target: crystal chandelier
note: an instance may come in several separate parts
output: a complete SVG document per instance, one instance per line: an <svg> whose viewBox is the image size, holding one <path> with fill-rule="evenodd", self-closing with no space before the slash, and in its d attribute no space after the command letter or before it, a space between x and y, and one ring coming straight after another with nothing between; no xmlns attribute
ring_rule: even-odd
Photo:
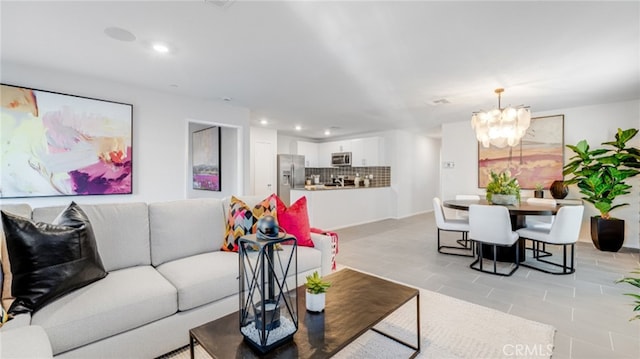
<svg viewBox="0 0 640 359"><path fill-rule="evenodd" d="M523 106L501 108L501 95L504 91L504 88L499 88L494 91L498 96L498 107L489 111L483 112L473 112L471 120L471 124L476 133L477 140L482 143L483 147L487 148L491 145L501 148L508 146L512 147L518 145L521 139L525 134L530 124L531 117L530 108Z"/></svg>

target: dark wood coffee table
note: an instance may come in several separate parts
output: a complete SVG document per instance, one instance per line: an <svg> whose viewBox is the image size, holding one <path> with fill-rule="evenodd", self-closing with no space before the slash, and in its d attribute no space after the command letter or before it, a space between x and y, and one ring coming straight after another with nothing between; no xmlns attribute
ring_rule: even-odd
<svg viewBox="0 0 640 359"><path fill-rule="evenodd" d="M397 342L414 350L410 358L414 358L420 351L420 325L419 290L350 269L344 269L325 277L332 285L326 296L325 312L317 314L308 313L305 308L305 299L304 286L297 287L299 312L299 327L292 341L274 349L264 355L260 355L245 343L239 329L239 316L238 311L190 330L190 346L191 358L194 359L194 345L197 341L208 354L215 358L330 358L370 329L375 331ZM373 327L396 310L415 298L416 304L416 344L410 344L384 333Z"/></svg>

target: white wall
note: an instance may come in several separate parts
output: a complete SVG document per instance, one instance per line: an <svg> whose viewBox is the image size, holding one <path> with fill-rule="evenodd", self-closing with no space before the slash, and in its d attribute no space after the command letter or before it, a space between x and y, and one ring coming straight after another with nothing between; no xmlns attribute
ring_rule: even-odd
<svg viewBox="0 0 640 359"><path fill-rule="evenodd" d="M32 207L65 204L73 200L79 203L93 203L142 201L147 202L185 198L189 183L187 174L188 162L188 121L206 123L228 125L236 129L241 143L232 160L243 165L236 169L235 180L224 182L222 192L214 192L216 197L224 197L233 194L244 194L249 184L249 179L243 173L249 173L249 109L231 106L222 102L184 97L137 88L96 78L78 76L45 69L7 63L2 63L1 82L9 84L51 91L133 104L133 195L86 196L2 199L2 203L28 202ZM223 164L230 160L229 153L222 148Z"/></svg>
<svg viewBox="0 0 640 359"><path fill-rule="evenodd" d="M613 140L617 129L640 128L640 100L613 103L573 108L560 109L552 111L533 113L534 117L564 114L564 144L575 144L585 138L592 148L599 147L602 142ZM442 131L442 161L455 161L455 168L442 170L441 194L444 199L452 199L456 193L484 193L477 186L477 143L469 120L455 123L444 124ZM619 198L616 203L630 203L630 205L613 211L612 216L626 220L625 247L640 248L640 176L636 176L629 183L634 185L632 194ZM589 223L589 217L598 214L591 204L586 203L585 212L580 240L590 242ZM573 185L567 198L581 198L577 188ZM573 154L571 150L565 148L565 164ZM638 135L631 144L636 147L640 147L640 139ZM527 190L523 195L530 196Z"/></svg>
<svg viewBox="0 0 640 359"><path fill-rule="evenodd" d="M395 205L395 212L391 215L397 219L432 210L432 198L438 195L438 191L440 184L439 161L441 144L439 140L416 134L410 131L396 130L388 133L385 137L385 144L386 158L390 159L392 196L391 205Z"/></svg>
<svg viewBox="0 0 640 359"><path fill-rule="evenodd" d="M442 139L440 171L441 173L441 185L440 196L442 200L449 200L454 199L456 194L479 194L485 191L478 188L478 179L477 162L478 152L477 141L469 121L446 124L442 125ZM453 162L454 168L442 168L444 162Z"/></svg>
<svg viewBox="0 0 640 359"><path fill-rule="evenodd" d="M296 141L300 140L301 141L310 141L307 139L300 138L278 134L277 137L277 154L296 154L292 150Z"/></svg>

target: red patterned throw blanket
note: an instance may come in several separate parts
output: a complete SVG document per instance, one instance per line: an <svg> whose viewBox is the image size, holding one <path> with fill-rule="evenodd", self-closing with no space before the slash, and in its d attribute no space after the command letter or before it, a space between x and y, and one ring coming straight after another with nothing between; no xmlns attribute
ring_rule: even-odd
<svg viewBox="0 0 640 359"><path fill-rule="evenodd" d="M311 232L326 235L331 236L331 242L332 252L331 256L332 270L336 270L336 261L335 259L338 252L338 234L334 232L326 231L316 228L310 228Z"/></svg>

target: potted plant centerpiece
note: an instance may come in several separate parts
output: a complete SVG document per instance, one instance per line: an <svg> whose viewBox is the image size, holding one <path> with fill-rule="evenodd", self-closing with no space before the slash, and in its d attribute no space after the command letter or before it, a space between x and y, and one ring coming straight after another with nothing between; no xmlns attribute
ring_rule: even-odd
<svg viewBox="0 0 640 359"><path fill-rule="evenodd" d="M308 311L313 312L322 312L325 307L325 294L327 290L331 285L331 283L324 281L317 271L313 271L315 272L311 275L306 276L306 281L305 285L306 289L306 307Z"/></svg>
<svg viewBox="0 0 640 359"><path fill-rule="evenodd" d="M567 145L575 154L563 168L563 175L573 175L573 177L565 181L566 185L576 184L585 201L592 203L596 209L600 212L600 216L591 217L591 237L596 248L605 251L618 251L624 242L624 220L611 217L610 212L617 208L628 205L628 203L622 203L614 204L614 200L619 196L629 194L632 186L624 182L629 178L640 174L640 149L632 147L627 147L627 143L638 133L638 129L618 130L614 141L601 143L612 148L591 149L585 139L574 145Z"/></svg>
<svg viewBox="0 0 640 359"><path fill-rule="evenodd" d="M498 174L491 170L490 174L491 178L491 182L488 183L486 189L486 197L487 201L494 204L509 205L515 204L520 202L520 185L515 177L512 178L509 171L505 171Z"/></svg>

